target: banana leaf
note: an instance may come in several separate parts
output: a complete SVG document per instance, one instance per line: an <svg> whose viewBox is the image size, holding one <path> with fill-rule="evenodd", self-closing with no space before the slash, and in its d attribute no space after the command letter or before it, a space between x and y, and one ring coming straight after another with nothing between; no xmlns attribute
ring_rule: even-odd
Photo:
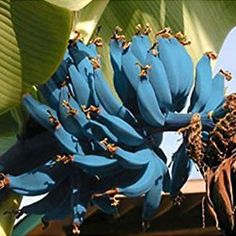
<svg viewBox="0 0 236 236"><path fill-rule="evenodd" d="M0 3L0 32L1 36L0 41L0 114L6 111L20 103L22 94L26 91L28 86L45 82L57 68L62 58L67 45L67 41L71 30L73 13L66 9L51 4L43 0L36 1L34 0L23 1L9 0L2 0Z"/></svg>

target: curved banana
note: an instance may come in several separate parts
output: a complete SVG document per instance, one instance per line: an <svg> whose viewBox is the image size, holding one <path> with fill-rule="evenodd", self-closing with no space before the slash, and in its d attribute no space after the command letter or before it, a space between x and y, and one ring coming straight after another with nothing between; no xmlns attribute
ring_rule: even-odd
<svg viewBox="0 0 236 236"><path fill-rule="evenodd" d="M56 112L49 107L36 101L31 95L25 95L23 98L23 104L26 108L30 115L39 123L44 127L52 132L56 138L59 142L62 148L67 152L72 153L76 153L76 143L73 136L67 132L66 131L62 126L58 120Z"/></svg>
<svg viewBox="0 0 236 236"><path fill-rule="evenodd" d="M75 97L80 106L84 105L86 106L90 106L92 102L91 97L91 93L89 85L83 77L82 75L73 64L71 65L70 65L68 69L70 77L71 82L74 89L75 95Z"/></svg>
<svg viewBox="0 0 236 236"><path fill-rule="evenodd" d="M89 141L86 139L88 138L88 134L84 128L88 123L88 121L85 115L81 109L80 108L78 104L73 98L70 94L68 88L66 87L62 87L61 90L59 108L59 115L60 121L67 132L71 133L74 136L79 139L85 140Z"/></svg>
<svg viewBox="0 0 236 236"><path fill-rule="evenodd" d="M59 87L64 83L67 78L68 72L68 66L72 61L72 59L70 58L66 58L68 59L63 60L55 73L52 75L51 79L56 83L57 87Z"/></svg>
<svg viewBox="0 0 236 236"><path fill-rule="evenodd" d="M158 101L158 103L162 111L168 110L171 109L172 105L172 100L171 93L167 76L164 66L154 49L148 51L147 56L145 61L145 65L150 65L151 68L148 72L149 79L154 91Z"/></svg>
<svg viewBox="0 0 236 236"><path fill-rule="evenodd" d="M146 59L147 53L148 51L151 47L152 46L149 38L148 35L145 35L141 33L139 34L137 34L132 37L132 41L131 48L132 52L139 61L140 62L143 64L144 64Z"/></svg>
<svg viewBox="0 0 236 236"><path fill-rule="evenodd" d="M179 75L178 74L179 87L178 96L174 102L173 100L173 105L176 111L180 112L185 106L186 105L186 101L192 87L193 81L193 63L191 58L187 52L184 46L175 38L171 38L170 41L175 47L176 55L178 57L177 62L178 69Z"/></svg>
<svg viewBox="0 0 236 236"><path fill-rule="evenodd" d="M178 50L176 45L171 42L170 39L169 39L161 37L157 40L158 47L159 57L164 66L167 76L171 93L172 98L172 102L173 102L177 99L178 99L180 83L180 78L181 74L180 69L178 66L178 59L179 61L177 50Z"/></svg>
<svg viewBox="0 0 236 236"><path fill-rule="evenodd" d="M109 130L112 130L112 132L118 139L118 143L122 143L129 146L136 146L141 145L144 141L143 137L137 133L133 127L123 120L115 116L108 114L105 110L101 109L93 115L95 115L95 119L101 123L105 125L106 125Z"/></svg>
<svg viewBox="0 0 236 236"><path fill-rule="evenodd" d="M124 71L125 75L135 91L137 91L138 83L139 79L139 75L140 71L136 64L138 62L139 62L137 58L136 58L132 52L131 46L129 45L124 49L122 55L122 70Z"/></svg>
<svg viewBox="0 0 236 236"><path fill-rule="evenodd" d="M57 164L54 166L52 166L52 162L47 163L47 164L37 168L34 170L23 174L18 176L15 176L7 175L8 183L7 187L13 191L19 194L27 196L33 196L43 194L48 192L52 190L53 189L64 180L66 179L70 172L69 171L69 166L67 165L61 164Z"/></svg>
<svg viewBox="0 0 236 236"><path fill-rule="evenodd" d="M207 103L202 112L203 113L207 113L211 111L216 109L218 106L224 102L225 89L224 84L224 79L225 79L223 74L219 72L219 73L215 75L212 81L212 84L211 95L209 98Z"/></svg>
<svg viewBox="0 0 236 236"><path fill-rule="evenodd" d="M139 81L137 91L137 97L139 110L142 117L145 122L150 125L156 127L161 127L164 125L165 119L164 115L161 111L154 91L147 75L142 75L139 79Z"/></svg>
<svg viewBox="0 0 236 236"><path fill-rule="evenodd" d="M110 89L104 79L103 76L102 72L100 68L96 68L98 69L94 69L94 79L95 89L98 97L101 104L106 110L109 114L120 117L122 119L130 123L135 123L135 119L134 117L129 110L128 110L119 102L117 100L112 93Z"/></svg>
<svg viewBox="0 0 236 236"><path fill-rule="evenodd" d="M29 205L24 206L23 208L18 211L21 213L30 214L41 215L45 214L48 212L52 211L59 206L61 202L63 202L66 197L67 194L68 196L68 187L69 185L68 180L66 180L61 183L54 189L47 194L47 195L38 201L33 203Z"/></svg>
<svg viewBox="0 0 236 236"><path fill-rule="evenodd" d="M193 113L200 112L203 110L207 103L210 97L209 94L211 93L212 89L212 71L210 62L211 56L208 56L208 54L204 54L199 61L196 67L196 77L195 82L194 89L191 96L190 107L189 105L188 111Z"/></svg>
<svg viewBox="0 0 236 236"><path fill-rule="evenodd" d="M96 53L90 48L86 45L80 40L79 40L75 43L71 43L68 47L68 49L69 53L73 60L76 66L85 58L88 57L96 57Z"/></svg>
<svg viewBox="0 0 236 236"><path fill-rule="evenodd" d="M21 138L17 140L13 147L4 153L0 158L0 164L1 172L10 174L11 175L19 175L29 171L47 162L58 154L62 152L61 148L59 147L58 143L53 135L50 131L45 131L32 137L25 139Z"/></svg>
<svg viewBox="0 0 236 236"><path fill-rule="evenodd" d="M40 86L39 85L39 90L41 94L42 94L44 98L52 109L57 110L58 108L59 102L60 90L57 86L55 82L51 79L47 82L47 83Z"/></svg>
<svg viewBox="0 0 236 236"><path fill-rule="evenodd" d="M145 221L149 221L153 218L157 211L160 205L161 199L161 195L163 187L163 178L162 176L157 179L156 180L152 188L145 194L143 207L142 214L142 219Z"/></svg>
<svg viewBox="0 0 236 236"><path fill-rule="evenodd" d="M192 161L188 156L186 149L186 144L183 142L178 149L173 155L172 157L173 163L171 174L172 175L171 192L170 190L171 195L175 196L186 182L189 176L193 165Z"/></svg>
<svg viewBox="0 0 236 236"><path fill-rule="evenodd" d="M120 166L118 161L114 159L110 159L104 156L92 155L75 155L74 154L72 163L77 166L77 165L87 173L92 174L90 175L105 176L109 176L113 174L115 169L119 168L119 166Z"/></svg>
<svg viewBox="0 0 236 236"><path fill-rule="evenodd" d="M117 190L118 192L123 194L128 197L135 197L140 196L144 194L150 190L154 184L157 178L157 175L161 173L156 174L158 173L156 172L157 168L157 163L153 157L149 162L145 169L144 173L142 175L137 181L130 185L128 185L124 187L118 187Z"/></svg>

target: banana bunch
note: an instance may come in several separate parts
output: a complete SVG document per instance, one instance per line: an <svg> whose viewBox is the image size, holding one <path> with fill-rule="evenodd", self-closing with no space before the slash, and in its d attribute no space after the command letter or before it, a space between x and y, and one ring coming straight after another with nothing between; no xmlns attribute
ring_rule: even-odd
<svg viewBox="0 0 236 236"><path fill-rule="evenodd" d="M43 97L43 102L39 102L31 94L25 94L22 102L29 114L28 128L13 147L0 157L0 188L6 187L24 196L33 196L48 193L45 197L37 202L22 208L15 214L19 217L22 213L43 215L42 220L46 227L49 220L62 219L72 214L73 222L73 233L78 234L88 208L91 204L95 205L104 212L110 214L116 214L119 201L116 196L122 194L129 198L144 196L142 218L143 222L148 222L155 216L161 201L161 195L163 191L176 196L188 178L192 167L192 161L189 157L187 140L184 136L183 142L173 156L173 164L171 176L166 162L167 158L160 147L164 131L176 131L192 122L195 111L201 115L202 129L208 134L215 126L215 121L220 115L229 111L222 105L225 101L224 94L224 78L230 79L230 73L222 70L212 79L210 60L216 57L212 52L206 53L200 60L196 69L196 78L192 94L190 94L193 83L193 63L185 48L190 42L185 35L180 32L174 34L169 27L157 32L154 44L149 38L150 26L143 27L139 24L131 41L127 41L117 26L110 41L110 58L114 73L114 86L120 99L118 101L111 91L103 74L101 66L101 59L98 53L98 48L102 46L101 38L97 37L87 45L83 43L80 33L69 43L68 49L61 64L56 72L46 84L37 87ZM184 109L188 96L191 96L191 102L188 114L179 113Z"/></svg>

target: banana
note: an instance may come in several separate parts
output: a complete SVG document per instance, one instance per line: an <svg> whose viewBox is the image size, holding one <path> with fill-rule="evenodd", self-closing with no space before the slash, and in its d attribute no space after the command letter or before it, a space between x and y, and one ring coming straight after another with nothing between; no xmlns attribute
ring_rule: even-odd
<svg viewBox="0 0 236 236"><path fill-rule="evenodd" d="M74 64L78 70L79 72L80 73L81 73L83 79L88 83L88 79L92 74L93 76L93 66L92 66L89 58L87 57L83 59L77 66Z"/></svg>
<svg viewBox="0 0 236 236"><path fill-rule="evenodd" d="M175 38L171 38L170 41L175 47L176 54L178 58L177 62L179 75L178 76L179 86L179 90L177 99L173 102L176 111L179 112L185 107L186 101L192 87L193 81L193 63L191 58L187 52L184 46Z"/></svg>
<svg viewBox="0 0 236 236"><path fill-rule="evenodd" d="M27 196L33 196L43 194L48 192L52 190L53 189L64 180L66 179L66 178L69 174L69 165L59 164L52 166L53 162L51 162L51 161L46 164L37 168L34 170L23 174L18 176L14 176L8 175L6 177L8 181L7 187L13 191L19 194Z"/></svg>
<svg viewBox="0 0 236 236"><path fill-rule="evenodd" d="M181 128L187 126L190 122L193 115L194 114L189 113L183 114L185 113L178 113L168 112L168 113L165 118L164 131L177 131ZM202 114L201 117L201 121L204 128L204 129L208 130L213 128L214 126L214 124L211 118L206 114Z"/></svg>
<svg viewBox="0 0 236 236"><path fill-rule="evenodd" d="M29 205L25 206L21 209L18 211L21 213L29 214L42 215L47 213L48 212L52 211L60 205L60 203L64 201L65 197L68 193L68 186L69 184L67 179L61 183L54 189L51 191L44 197L40 200Z"/></svg>
<svg viewBox="0 0 236 236"><path fill-rule="evenodd" d="M32 137L26 138L28 139L19 138L12 148L7 151L0 158L0 162L1 172L10 174L11 175L19 175L29 171L47 162L62 151L57 142L54 136L48 131L43 132L38 134Z"/></svg>
<svg viewBox="0 0 236 236"><path fill-rule="evenodd" d="M91 94L90 88L88 83L87 82L83 77L81 73L79 72L75 66L76 65L70 65L68 69L70 77L71 82L74 89L75 95L75 97L80 106L84 105L87 106L92 105Z"/></svg>
<svg viewBox="0 0 236 236"><path fill-rule="evenodd" d="M160 59L156 50L152 49L148 51L147 56L145 61L145 65L150 65L151 68L148 72L149 79L154 91L158 101L158 103L162 111L163 111L171 109L172 105L172 100L171 93L167 76L164 66Z"/></svg>
<svg viewBox="0 0 236 236"><path fill-rule="evenodd" d="M152 219L160 205L161 199L161 195L163 187L163 178L162 176L157 179L151 189L145 194L143 206L142 215L142 219L145 221L149 221Z"/></svg>
<svg viewBox="0 0 236 236"><path fill-rule="evenodd" d="M122 55L122 61L121 59L122 65L122 70L123 70L125 75L129 82L132 86L135 91L137 91L138 84L139 78L139 73L140 71L136 64L138 62L139 62L132 52L131 46L129 45L126 46L128 47L124 49Z"/></svg>
<svg viewBox="0 0 236 236"><path fill-rule="evenodd" d="M117 192L121 193L128 197L136 197L140 196L144 194L150 190L154 184L156 180L158 175L161 175L155 171L158 169L157 163L153 157L149 162L145 169L144 173L142 175L137 181L130 185L128 185L124 187L119 187L117 188Z"/></svg>
<svg viewBox="0 0 236 236"><path fill-rule="evenodd" d="M39 90L41 94L42 94L44 98L52 109L57 110L58 108L59 102L60 90L57 86L55 82L51 79L47 82L47 83L40 86L39 85Z"/></svg>
<svg viewBox="0 0 236 236"><path fill-rule="evenodd" d="M224 82L224 75L221 73L217 73L219 74L216 74L212 81L212 84L211 95L209 98L207 103L202 112L203 113L207 113L211 111L216 109L218 106L224 102L224 95L225 91Z"/></svg>
<svg viewBox="0 0 236 236"><path fill-rule="evenodd" d="M113 155L118 161L120 164L122 166L127 169L139 169L147 165L148 165L149 162L152 157L153 159L153 154L151 150L149 149L145 149L138 151L134 153L126 151L123 149L119 147L117 147Z"/></svg>
<svg viewBox="0 0 236 236"><path fill-rule="evenodd" d="M136 122L134 117L129 110L128 110L119 102L117 100L112 93L107 83L106 83L101 70L100 68L96 68L95 70L94 68L94 79L95 89L98 97L101 104L106 110L109 114L120 117L122 119L128 122L129 123L134 123Z"/></svg>
<svg viewBox="0 0 236 236"><path fill-rule="evenodd" d="M73 225L77 226L78 227L82 224L86 213L87 212L88 204L92 195L91 191L90 190L90 185L93 184L94 179L89 176L82 173L78 173L76 172L71 176L72 186L73 190L72 191L71 202L73 214Z"/></svg>
<svg viewBox="0 0 236 236"><path fill-rule="evenodd" d="M190 174L193 164L191 160L188 156L186 149L186 145L184 141L179 147L177 151L173 154L172 158L173 162L172 171L171 170L172 177L171 190L170 192L172 196L175 196L186 182Z"/></svg>
<svg viewBox="0 0 236 236"><path fill-rule="evenodd" d="M148 36L146 35L141 34L137 34L132 37L132 41L131 48L132 52L139 61L140 63L144 64L145 62L148 50L151 48L151 43Z"/></svg>
<svg viewBox="0 0 236 236"><path fill-rule="evenodd" d="M139 110L142 117L145 122L150 125L156 127L160 127L164 126L165 118L163 114L160 109L156 96L151 84L150 85L149 77L145 74L147 73L146 68L150 68L147 66L143 67L141 67L141 71L137 90L137 97Z"/></svg>
<svg viewBox="0 0 236 236"><path fill-rule="evenodd" d="M103 139L107 138L109 143L116 143L118 142L118 138L104 125L100 123L95 121L96 120L89 120L88 125L85 126L86 130L89 129L91 129L91 134L95 136L97 140L105 140Z"/></svg>
<svg viewBox="0 0 236 236"><path fill-rule="evenodd" d="M171 42L170 39L160 37L157 42L158 46L159 57L164 66L167 76L171 93L172 98L172 102L174 102L178 98L180 83L180 78L181 74L178 65L178 56L177 49L176 45Z"/></svg>
<svg viewBox="0 0 236 236"><path fill-rule="evenodd" d="M136 146L141 145L144 141L143 137L137 133L133 127L123 120L115 116L113 116L109 114L103 109L99 109L95 108L95 111L93 111L94 107L90 107L87 111L92 111L92 115L94 116L97 121L105 125L106 125L109 130L112 130L112 132L118 139L118 143L122 143L129 146Z"/></svg>
<svg viewBox="0 0 236 236"><path fill-rule="evenodd" d="M96 57L96 53L92 49L87 46L80 40L79 39L76 43L72 43L68 46L68 50L70 55L72 58L76 66L85 58L88 57Z"/></svg>
<svg viewBox="0 0 236 236"><path fill-rule="evenodd" d="M78 166L86 172L92 175L103 176L109 176L113 174L115 169L119 168L119 163L118 161L114 159L110 159L104 156L92 155L88 155L84 156L80 155L75 155L74 154L72 163L77 166Z"/></svg>
<svg viewBox="0 0 236 236"><path fill-rule="evenodd" d="M191 96L190 107L189 105L188 111L193 113L200 112L203 110L207 103L210 97L209 94L211 93L212 89L212 71L210 62L211 56L211 54L207 53L209 54L204 54L199 61L196 67L196 77L195 82L194 89Z"/></svg>
<svg viewBox="0 0 236 236"><path fill-rule="evenodd" d="M121 73L121 66L122 48L122 41L118 39L114 38L112 38L109 45L110 51L110 59L113 70L113 81L115 89L118 95L121 99L123 102L123 99L121 98L125 97L123 94L125 89L124 84Z"/></svg>
<svg viewBox="0 0 236 236"><path fill-rule="evenodd" d="M69 93L69 91L67 87L62 87L61 90L60 98L59 111L59 115L60 121L63 125L63 126L66 130L66 131L70 133L77 138L83 140L87 140L88 136L88 134L84 128L88 123L88 121L85 115L80 108L78 104Z"/></svg>
<svg viewBox="0 0 236 236"><path fill-rule="evenodd" d="M68 59L63 60L60 65L56 71L52 76L51 79L56 83L57 87L59 87L64 83L67 78L68 72L68 66L71 62L72 64L72 59L70 58L66 58Z"/></svg>
<svg viewBox="0 0 236 236"><path fill-rule="evenodd" d="M30 115L39 123L44 127L53 133L63 150L69 153L76 153L76 147L77 145L75 141L73 136L67 132L66 131L62 126L58 120L56 112L49 107L36 101L31 95L24 95L23 100L23 104L26 108Z"/></svg>

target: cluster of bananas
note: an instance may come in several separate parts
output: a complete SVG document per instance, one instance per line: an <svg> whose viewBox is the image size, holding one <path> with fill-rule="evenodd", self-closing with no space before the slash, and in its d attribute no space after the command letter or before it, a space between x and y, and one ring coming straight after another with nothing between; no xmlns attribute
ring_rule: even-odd
<svg viewBox="0 0 236 236"><path fill-rule="evenodd" d="M202 129L209 133L214 127L214 115L208 116L209 112L221 107L224 102L224 79L232 76L227 72L221 71L212 79L210 60L217 57L212 51L204 54L198 63L196 69L196 78L192 94L189 94L193 84L193 63L184 46L190 43L186 36L179 32L174 35L168 27L156 33L156 42L152 44L148 35L151 29L148 25L144 28L138 25L136 33L130 42L125 40L125 36L120 34L121 29L117 27L110 42L110 54L111 62L114 72L114 87L121 101L118 101L110 89L102 72L100 59L97 47L103 46L100 38L93 39L88 45L84 44L79 33L69 44L65 57L58 69L49 81L38 88L45 101L41 103L28 93L23 97L23 104L34 121L43 127L37 134L32 134L25 137L19 137L17 143L0 158L1 175L0 188L6 187L24 196L33 196L48 193L43 199L19 210L17 216L23 213L44 215L42 219L44 223L56 219L62 219L72 214L74 228L73 233L78 234L86 212L90 204L94 204L104 212L114 215L117 211L117 194L122 194L128 197L144 196L144 200L142 218L144 222L151 220L160 205L162 191L177 195L189 176L193 160L189 158L186 146L188 142L185 137L179 148L173 155L173 164L170 177L169 170L166 164L167 159L160 147L164 131L176 131L190 123L194 113L200 113ZM187 114L180 113L186 105L188 96L191 96L191 102Z"/></svg>

